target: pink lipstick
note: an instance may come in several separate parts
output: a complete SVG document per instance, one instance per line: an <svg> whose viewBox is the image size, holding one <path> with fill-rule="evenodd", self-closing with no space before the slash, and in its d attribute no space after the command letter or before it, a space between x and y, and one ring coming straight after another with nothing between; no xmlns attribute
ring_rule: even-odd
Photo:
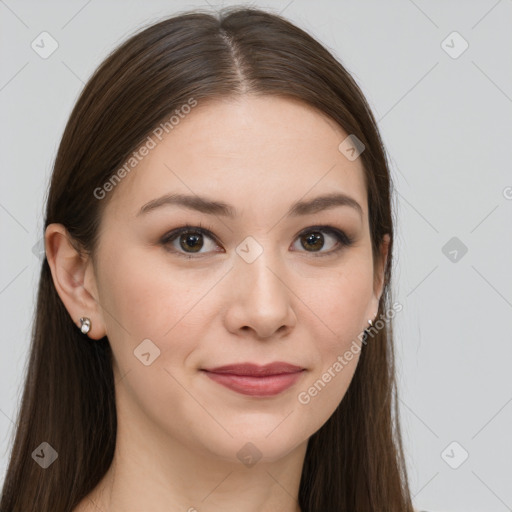
<svg viewBox="0 0 512 512"><path fill-rule="evenodd" d="M244 395L265 397L266 396L274 396L284 391L296 383L301 376L304 369L298 366L282 362L276 362L262 366L251 363L245 363L229 365L214 368L202 369L209 378L226 387Z"/></svg>

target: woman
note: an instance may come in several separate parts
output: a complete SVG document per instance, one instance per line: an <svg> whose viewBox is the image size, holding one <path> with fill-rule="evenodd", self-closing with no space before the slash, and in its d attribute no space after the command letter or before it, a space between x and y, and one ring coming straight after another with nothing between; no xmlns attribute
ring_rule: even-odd
<svg viewBox="0 0 512 512"><path fill-rule="evenodd" d="M128 511L141 510L330 512L339 511L412 511L399 427L393 360L392 319L402 306L390 297L393 237L390 175L378 129L364 96L344 67L317 41L281 17L254 9L225 10L217 17L195 11L166 19L131 37L102 63L83 91L71 115L57 155L48 197L45 226L46 258L42 266L31 354L15 439L0 506L5 511Z"/></svg>

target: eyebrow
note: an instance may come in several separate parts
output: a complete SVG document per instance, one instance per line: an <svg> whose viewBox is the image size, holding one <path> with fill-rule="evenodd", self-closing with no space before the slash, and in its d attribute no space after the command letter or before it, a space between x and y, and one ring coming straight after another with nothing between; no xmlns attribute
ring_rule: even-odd
<svg viewBox="0 0 512 512"><path fill-rule="evenodd" d="M234 218L238 211L224 202L212 200L208 198L195 195L173 194L166 194L143 205L137 216L144 214L166 205L175 205L198 211L207 214ZM336 207L347 206L356 210L361 218L363 217L363 211L361 206L354 198L342 193L332 193L319 196L313 199L306 201L297 201L291 206L286 215L290 217L312 214Z"/></svg>

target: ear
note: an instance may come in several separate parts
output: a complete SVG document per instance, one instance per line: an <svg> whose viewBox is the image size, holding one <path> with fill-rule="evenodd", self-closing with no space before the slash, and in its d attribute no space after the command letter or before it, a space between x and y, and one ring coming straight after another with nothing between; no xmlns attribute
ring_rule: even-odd
<svg viewBox="0 0 512 512"><path fill-rule="evenodd" d="M91 259L88 255L79 252L77 242L73 240L63 225L54 223L47 227L45 233L45 240L46 256L50 267L55 288L64 305L77 327L81 328L80 317L88 317L91 321L91 328L87 335L93 339L101 339L106 335L105 324L103 319L102 310L97 299L97 287Z"/></svg>
<svg viewBox="0 0 512 512"><path fill-rule="evenodd" d="M384 277L388 256L390 242L390 238L389 234L385 234L382 238L379 250L380 252L380 256L379 260L375 262L374 269L374 290L372 299L369 319L374 319L374 318L378 311L380 299L383 292L384 284Z"/></svg>

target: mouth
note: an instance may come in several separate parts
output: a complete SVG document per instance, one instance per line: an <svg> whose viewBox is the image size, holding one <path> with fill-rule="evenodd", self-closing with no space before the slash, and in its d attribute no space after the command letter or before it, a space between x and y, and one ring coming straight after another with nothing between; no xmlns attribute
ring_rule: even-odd
<svg viewBox="0 0 512 512"><path fill-rule="evenodd" d="M265 397L274 396L283 392L295 384L306 370L301 367L287 363L277 362L262 366L251 363L246 363L229 365L208 369L201 369L210 379L234 391L244 395Z"/></svg>

